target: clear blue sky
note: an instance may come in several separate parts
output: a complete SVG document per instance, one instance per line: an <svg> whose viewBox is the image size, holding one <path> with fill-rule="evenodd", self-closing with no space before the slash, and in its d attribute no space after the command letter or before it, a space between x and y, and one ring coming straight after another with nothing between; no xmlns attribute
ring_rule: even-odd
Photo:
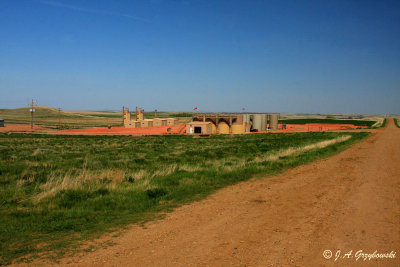
<svg viewBox="0 0 400 267"><path fill-rule="evenodd" d="M118 110L124 105L133 108L138 105L146 110L191 111L195 105L202 111L241 111L243 106L248 111L311 113L400 113L400 1L345 1L335 0L299 1L289 0L266 1L170 0L116 1L105 0L91 1L59 0L0 0L0 108L12 108L26 106L31 98L37 99L39 105L72 110Z"/></svg>

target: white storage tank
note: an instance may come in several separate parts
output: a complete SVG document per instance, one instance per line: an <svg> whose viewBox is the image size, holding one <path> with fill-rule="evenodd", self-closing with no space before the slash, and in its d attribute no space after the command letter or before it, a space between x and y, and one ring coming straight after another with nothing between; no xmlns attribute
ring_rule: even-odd
<svg viewBox="0 0 400 267"><path fill-rule="evenodd" d="M278 124L279 118L279 114L270 114L270 126L271 130L278 130Z"/></svg>

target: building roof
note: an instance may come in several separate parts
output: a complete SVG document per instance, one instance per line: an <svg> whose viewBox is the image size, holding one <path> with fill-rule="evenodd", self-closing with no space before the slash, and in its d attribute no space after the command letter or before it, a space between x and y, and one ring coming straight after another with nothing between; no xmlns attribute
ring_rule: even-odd
<svg viewBox="0 0 400 267"><path fill-rule="evenodd" d="M211 122L196 121L192 121L188 124L204 125L211 124Z"/></svg>

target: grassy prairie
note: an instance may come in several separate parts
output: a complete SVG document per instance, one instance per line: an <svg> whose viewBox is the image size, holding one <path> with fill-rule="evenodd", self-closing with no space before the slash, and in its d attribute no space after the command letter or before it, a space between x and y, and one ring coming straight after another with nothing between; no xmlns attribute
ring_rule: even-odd
<svg viewBox="0 0 400 267"><path fill-rule="evenodd" d="M113 117L101 117L90 114L65 112L66 111L59 111L56 109L45 107L35 107L34 118L34 124L44 127L51 128L61 128L66 129L73 128L104 127L109 125L116 126L122 126L122 116L120 113L118 118L113 116L117 113L110 113ZM0 109L0 117L4 119L6 124L30 124L31 118L30 108L21 108L17 109Z"/></svg>
<svg viewBox="0 0 400 267"><path fill-rule="evenodd" d="M286 134L257 134L237 136L212 136L208 138L196 138L189 136L160 136L139 138L115 136L77 136L14 134L0 134L0 263L7 263L18 258L24 260L39 255L54 255L64 253L79 245L79 241L95 237L107 231L111 231L132 223L140 223L150 219L161 212L168 211L175 207L204 197L218 189L257 176L266 176L275 174L284 170L340 151L349 144L365 137L368 133L288 133Z"/></svg>
<svg viewBox="0 0 400 267"><path fill-rule="evenodd" d="M356 126L366 126L371 127L377 122L375 121L363 120L343 119L333 119L313 118L303 118L301 119L285 119L279 120L279 123L294 124L318 123L339 124L352 124Z"/></svg>

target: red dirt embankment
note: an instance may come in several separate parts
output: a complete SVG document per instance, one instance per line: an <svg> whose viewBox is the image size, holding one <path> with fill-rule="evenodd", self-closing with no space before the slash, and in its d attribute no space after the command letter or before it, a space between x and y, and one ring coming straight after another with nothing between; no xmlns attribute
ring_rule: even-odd
<svg viewBox="0 0 400 267"><path fill-rule="evenodd" d="M49 129L43 128L39 126L34 126L33 131L30 125L15 125L11 124L4 127L0 127L0 132L31 132L49 134L63 134L86 135L150 135L173 134L183 134L185 131L185 123L180 123L180 124L172 126L153 127L147 128L135 128L115 127L107 128L109 127L95 128L79 129L61 130Z"/></svg>
<svg viewBox="0 0 400 267"><path fill-rule="evenodd" d="M61 265L85 266L262 266L400 266L400 132L390 119L386 128L378 130L369 137L337 155L295 168L274 177L250 180L222 189L204 200L181 207L168 214L165 219L146 224L145 229L134 224L119 237L108 239L117 244L79 257L61 259ZM373 259L355 258L362 253L373 254L376 250L378 254L396 252L394 259ZM335 262L335 255L340 255Z"/></svg>
<svg viewBox="0 0 400 267"><path fill-rule="evenodd" d="M46 130L43 128L38 126L34 126L33 130L30 125L22 124L8 124L3 127L0 127L0 132L24 132L37 131Z"/></svg>
<svg viewBox="0 0 400 267"><path fill-rule="evenodd" d="M180 134L184 133L185 129L185 123L179 123L179 124L172 126L153 127L145 128L135 128L115 127L107 128L109 127L100 128L78 129L67 130L59 131L59 133L64 134L74 134L105 135L150 135L173 134Z"/></svg>

